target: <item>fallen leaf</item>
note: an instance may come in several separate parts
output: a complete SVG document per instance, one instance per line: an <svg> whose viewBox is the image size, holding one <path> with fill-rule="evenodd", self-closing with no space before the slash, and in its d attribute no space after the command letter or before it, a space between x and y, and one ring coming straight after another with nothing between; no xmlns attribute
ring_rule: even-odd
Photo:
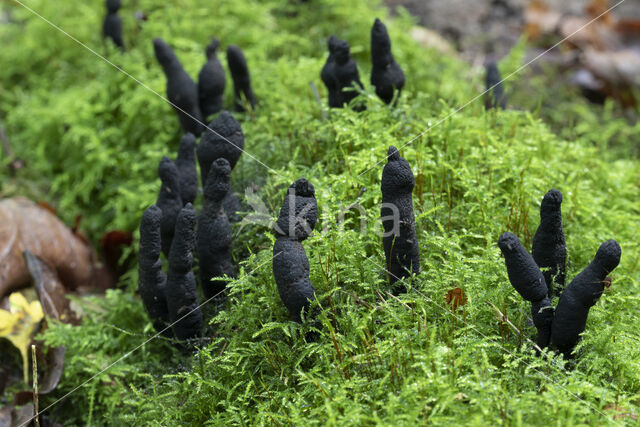
<svg viewBox="0 0 640 427"><path fill-rule="evenodd" d="M28 302L24 296L19 292L15 292L10 295L9 299L10 305L9 310L0 310L0 337L8 339L20 352L23 362L23 376L24 382L28 384L28 350L32 336L44 316L42 308L39 301Z"/></svg>
<svg viewBox="0 0 640 427"><path fill-rule="evenodd" d="M611 8L610 0L591 0L587 6L585 10L590 19L591 20L596 19L600 22L607 25L614 25L615 20L609 9Z"/></svg>
<svg viewBox="0 0 640 427"><path fill-rule="evenodd" d="M600 50L616 50L622 47L621 39L615 28L598 20L591 23L589 19L580 17L569 17L564 19L560 25L560 37L566 38L567 43L579 48L583 49L591 47Z"/></svg>
<svg viewBox="0 0 640 427"><path fill-rule="evenodd" d="M76 323L76 320L70 308L70 303L65 294L65 290L56 273L48 264L38 257L26 250L23 256L44 312L48 317L56 319L66 323Z"/></svg>
<svg viewBox="0 0 640 427"><path fill-rule="evenodd" d="M447 304L451 305L454 311L460 306L464 306L467 302L467 298L465 293L459 286L449 290L446 295L446 300Z"/></svg>
<svg viewBox="0 0 640 427"><path fill-rule="evenodd" d="M12 198L0 200L0 261L0 297L28 283L29 273L22 256L23 252L27 250L47 262L56 272L66 288L74 289L81 285L88 285L92 283L95 255L90 245L64 225L57 217L47 210L24 198Z"/></svg>
<svg viewBox="0 0 640 427"><path fill-rule="evenodd" d="M554 34L557 30L561 22L562 16L559 12L552 10L543 0L532 0L527 6L524 13L525 27L524 31L530 41L532 41L548 35Z"/></svg>

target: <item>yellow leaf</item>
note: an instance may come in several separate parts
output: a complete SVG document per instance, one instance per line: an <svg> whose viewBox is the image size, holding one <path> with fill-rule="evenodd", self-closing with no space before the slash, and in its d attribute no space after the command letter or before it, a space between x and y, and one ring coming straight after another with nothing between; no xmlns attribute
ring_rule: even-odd
<svg viewBox="0 0 640 427"><path fill-rule="evenodd" d="M20 351L23 361L23 374L25 383L28 383L28 349L32 336L38 325L44 316L42 308L39 301L35 300L29 303L22 293L14 292L9 297L9 311L5 310L0 310L0 338L6 338Z"/></svg>

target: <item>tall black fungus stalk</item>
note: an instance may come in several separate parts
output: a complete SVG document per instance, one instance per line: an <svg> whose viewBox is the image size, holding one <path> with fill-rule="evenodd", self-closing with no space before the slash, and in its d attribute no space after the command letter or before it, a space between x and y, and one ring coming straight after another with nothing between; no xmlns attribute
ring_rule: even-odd
<svg viewBox="0 0 640 427"><path fill-rule="evenodd" d="M250 105L252 110L255 108L256 100L251 84L250 74L245 56L241 49L238 46L232 45L227 48L227 58L229 69L231 73L234 86L235 100L236 110L240 112L245 111L243 100L243 97Z"/></svg>
<svg viewBox="0 0 640 427"><path fill-rule="evenodd" d="M560 288L556 288L556 295L564 288L565 281L566 247L562 224L561 206L562 200L562 195L559 190L551 189L544 197L541 203L540 210L540 224L533 238L532 252L533 258L542 271L548 290L549 297L553 297L554 283Z"/></svg>
<svg viewBox="0 0 640 427"><path fill-rule="evenodd" d="M200 271L200 280L205 297L208 299L223 291L226 285L224 280L211 280L212 278L225 276L234 277L234 269L231 252L232 236L231 224L223 208L222 202L230 189L230 180L231 168L229 162L223 158L219 158L212 163L204 189L204 203L202 212L198 219L197 243Z"/></svg>
<svg viewBox="0 0 640 427"><path fill-rule="evenodd" d="M155 205L151 205L143 214L140 227L139 259L138 290L145 308L157 331L161 331L167 327L169 321L169 317L165 293L167 277L162 270L162 263L160 258L161 246L160 225L162 217L162 210ZM162 334L166 336L173 335L170 328Z"/></svg>
<svg viewBox="0 0 640 427"><path fill-rule="evenodd" d="M202 67L198 77L198 92L200 109L205 120L222 109L224 93L226 82L225 72L217 56L217 50L219 46L219 42L217 38L212 38L211 43L207 46L206 51L207 62Z"/></svg>
<svg viewBox="0 0 640 427"><path fill-rule="evenodd" d="M158 168L158 174L162 183L156 203L157 207L162 211L162 216L160 229L161 233L161 242L162 251L167 257L171 246L175 228L176 220L183 206L182 200L180 194L179 174L175 163L165 156L161 161Z"/></svg>
<svg viewBox="0 0 640 427"><path fill-rule="evenodd" d="M183 204L189 203L193 203L197 195L198 189L198 180L195 154L196 140L193 134L187 132L181 139L177 157L175 162L179 176L179 182L180 194Z"/></svg>
<svg viewBox="0 0 640 427"><path fill-rule="evenodd" d="M122 50L124 50L124 43L122 33L122 22L118 12L121 6L121 0L106 0L106 6L107 12L103 24L103 37L113 40L111 41Z"/></svg>
<svg viewBox="0 0 640 427"><path fill-rule="evenodd" d="M329 56L321 72L321 77L328 91L328 100L330 108L341 108L359 94L354 88L354 84L363 89L356 63L352 58L350 54L350 46L346 41L339 39L332 35L328 40Z"/></svg>
<svg viewBox="0 0 640 427"><path fill-rule="evenodd" d="M392 286L400 279L419 273L419 249L415 229L415 221L412 202L412 192L415 182L412 171L407 161L401 157L396 147L390 145L388 153L388 161L383 170L381 184L382 199L381 216L384 231L383 242L389 279ZM396 294L402 292L404 288L394 287L392 291Z"/></svg>
<svg viewBox="0 0 640 427"><path fill-rule="evenodd" d="M293 183L290 187L283 203L275 228L276 240L273 250L273 273L281 299L291 315L292 320L300 322L303 309L307 313L311 302L315 299L314 290L309 278L310 266L302 242L311 234L316 223L318 214L314 188L306 179L301 178Z"/></svg>
<svg viewBox="0 0 640 427"><path fill-rule="evenodd" d="M197 147L197 154L203 186L206 186L207 176L213 162L219 158L225 158L229 163L232 170L242 154L244 146L244 137L240 123L228 112L224 111L210 123L205 133L202 137ZM235 194L230 189L222 202L225 210L231 222L235 222L239 219L237 212L241 210L240 202Z"/></svg>
<svg viewBox="0 0 640 427"><path fill-rule="evenodd" d="M499 108L504 109L506 108L506 97L504 93L504 89L501 76L497 66L495 62L491 62L486 67L486 90L488 91L485 95L485 109Z"/></svg>
<svg viewBox="0 0 640 427"><path fill-rule="evenodd" d="M175 234L170 248L166 289L166 296L170 322L173 324L173 332L177 339L184 340L197 337L201 334L203 320L201 311L198 305L195 277L192 271L193 263L193 253L195 242L196 214L190 202L182 209L176 221Z"/></svg>
<svg viewBox="0 0 640 427"><path fill-rule="evenodd" d="M533 258L522 245L517 236L509 232L501 234L498 245L504 256L510 283L523 298L531 303L531 311L534 324L538 331L536 343L542 349L546 348L549 344L554 313L552 305L547 294L547 286L542 273Z"/></svg>
<svg viewBox="0 0 640 427"><path fill-rule="evenodd" d="M580 335L585 329L590 308L598 301L604 291L607 275L618 266L621 256L621 248L615 240L608 240L600 246L592 262L581 272L576 276L562 293L557 306L551 336L551 340L554 346L567 357L571 357L572 352L579 341Z"/></svg>
<svg viewBox="0 0 640 427"><path fill-rule="evenodd" d="M163 39L157 38L153 40L155 56L162 67L167 80L166 88L167 96L178 116L182 128L185 133L189 132L199 137L203 129L202 120L203 120L198 101L198 90L194 82L185 70L170 46Z"/></svg>
<svg viewBox="0 0 640 427"><path fill-rule="evenodd" d="M405 77L402 69L394 58L391 49L391 42L385 25L377 17L371 30L371 56L372 60L371 83L376 89L376 94L387 104L391 103L397 90L396 104L399 98L405 83Z"/></svg>

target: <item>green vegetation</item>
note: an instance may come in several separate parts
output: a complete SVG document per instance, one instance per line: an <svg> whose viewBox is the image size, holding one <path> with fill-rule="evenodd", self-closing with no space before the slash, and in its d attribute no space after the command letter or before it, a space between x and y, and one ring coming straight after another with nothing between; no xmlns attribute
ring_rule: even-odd
<svg viewBox="0 0 640 427"><path fill-rule="evenodd" d="M305 244L321 311L318 323L291 324L271 274L272 236L263 225L234 226L235 255L242 268L239 278L231 282L227 309L203 308L210 324L196 354L182 354L162 338L146 342L154 332L134 291L138 280L135 265L123 279L122 289L109 291L106 296L77 299L86 315L81 327L53 324L41 336L47 343L67 347L65 373L57 390L39 401L45 408L128 352L145 344L46 412L53 419L67 424L154 425L245 425L446 424L469 425L600 425L635 422L627 414L640 412L639 263L640 163L636 156L638 129L619 119L603 122L578 99L580 114L557 135L540 117L555 117L554 128L562 123L560 114L539 109L484 112L482 99L455 111L483 90L483 76L458 60L419 47L407 33L413 21L406 13L388 22L395 57L408 79L397 109L382 104L369 84L369 31L375 17L387 15L373 0L316 0L303 4L293 0L222 0L126 1L122 10L127 48L125 54L101 41L102 2L31 0L27 5L163 96L165 79L153 56L151 40L160 36L173 45L186 70L195 77L204 60L204 49L212 34L245 50L259 104L256 112L236 115L244 127L246 151L271 169L243 154L232 175L233 187L240 194L252 183L274 217L290 182L303 176L314 184L322 221ZM15 176L1 175L1 196L25 195L50 201L69 225L78 212L84 215L82 226L95 242L108 228L137 229L142 211L155 200L160 184L155 171L162 155L175 156L180 136L176 115L163 100L11 0L0 9L10 12L11 23L0 25L0 116L16 153L28 165ZM530 248L542 196L552 186L562 190L570 279L590 261L602 240L616 237L624 251L612 286L592 310L577 361L569 363L551 354L537 356L526 339L535 333L528 323L529 307L510 286L496 241L502 231L513 231ZM387 295L379 216L381 172L388 146L394 144L413 167L416 178L414 205L423 271L399 300ZM349 41L365 86L366 111L334 110L326 120L308 85L313 81L326 105L326 92L318 76L327 54L326 39L331 33ZM360 233L357 211L351 210L341 227L336 223L340 210L357 201L366 209L366 233ZM463 288L469 302L453 313L444 297L454 287ZM519 336L497 317L492 302L524 333ZM523 55L517 49L500 67L515 69ZM143 9L149 20L137 23L132 14ZM228 74L226 105L232 105L232 92ZM305 338L315 328L316 339Z"/></svg>

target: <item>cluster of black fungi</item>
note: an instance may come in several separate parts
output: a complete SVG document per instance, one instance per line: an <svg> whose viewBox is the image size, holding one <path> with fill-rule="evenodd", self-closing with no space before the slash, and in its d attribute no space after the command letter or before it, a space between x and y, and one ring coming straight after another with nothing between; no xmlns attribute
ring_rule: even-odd
<svg viewBox="0 0 640 427"><path fill-rule="evenodd" d="M201 69L197 85L186 72L170 46L159 38L152 43L167 80L167 96L177 114L184 133L175 162L164 156L157 170L162 184L156 202L144 212L140 227L139 265L139 292L155 328L165 336L183 340L199 337L202 332L203 318L197 296L197 281L206 299L222 298L228 281L236 276L231 250L232 240L231 223L240 220L240 201L230 188L231 173L243 152L244 137L240 123L227 111L222 112L206 126L202 122L222 110L226 74L216 55L220 42L213 38L205 51L207 60ZM598 249L592 262L565 287L566 251L561 212L562 193L552 188L543 198L540 209L540 224L534 236L531 255L516 236L508 231L500 236L498 245L504 256L509 279L515 290L531 304L531 315L538 332L536 342L540 349L550 347L570 358L585 328L589 311L612 280L608 276L620 262L621 248L615 240L607 240ZM302 177L290 185L274 227L273 273L281 299L294 321L300 322L316 298L309 275L309 262L302 243L312 233L319 217L314 185ZM395 147L390 146L381 178L383 242L388 280L394 295L406 291L403 280L419 274L420 259L413 209L412 194L415 181L411 167ZM328 39L329 55L320 75L328 91L328 105L334 109L349 105L362 84L347 42L332 36ZM404 73L394 58L386 26L376 18L371 31L372 84L378 96L387 104L396 104L405 82ZM234 83L235 107L239 112L256 106L245 54L236 46L228 46L227 59ZM505 98L499 72L495 64L488 64L486 108L505 108ZM104 31L119 46L123 48L120 20L117 16L120 0L108 0ZM202 181L203 206L199 216L194 210L193 203L199 191L196 157ZM167 260L167 273L163 273L162 252ZM194 258L198 263L198 279L194 274ZM551 301L557 297L555 309Z"/></svg>

